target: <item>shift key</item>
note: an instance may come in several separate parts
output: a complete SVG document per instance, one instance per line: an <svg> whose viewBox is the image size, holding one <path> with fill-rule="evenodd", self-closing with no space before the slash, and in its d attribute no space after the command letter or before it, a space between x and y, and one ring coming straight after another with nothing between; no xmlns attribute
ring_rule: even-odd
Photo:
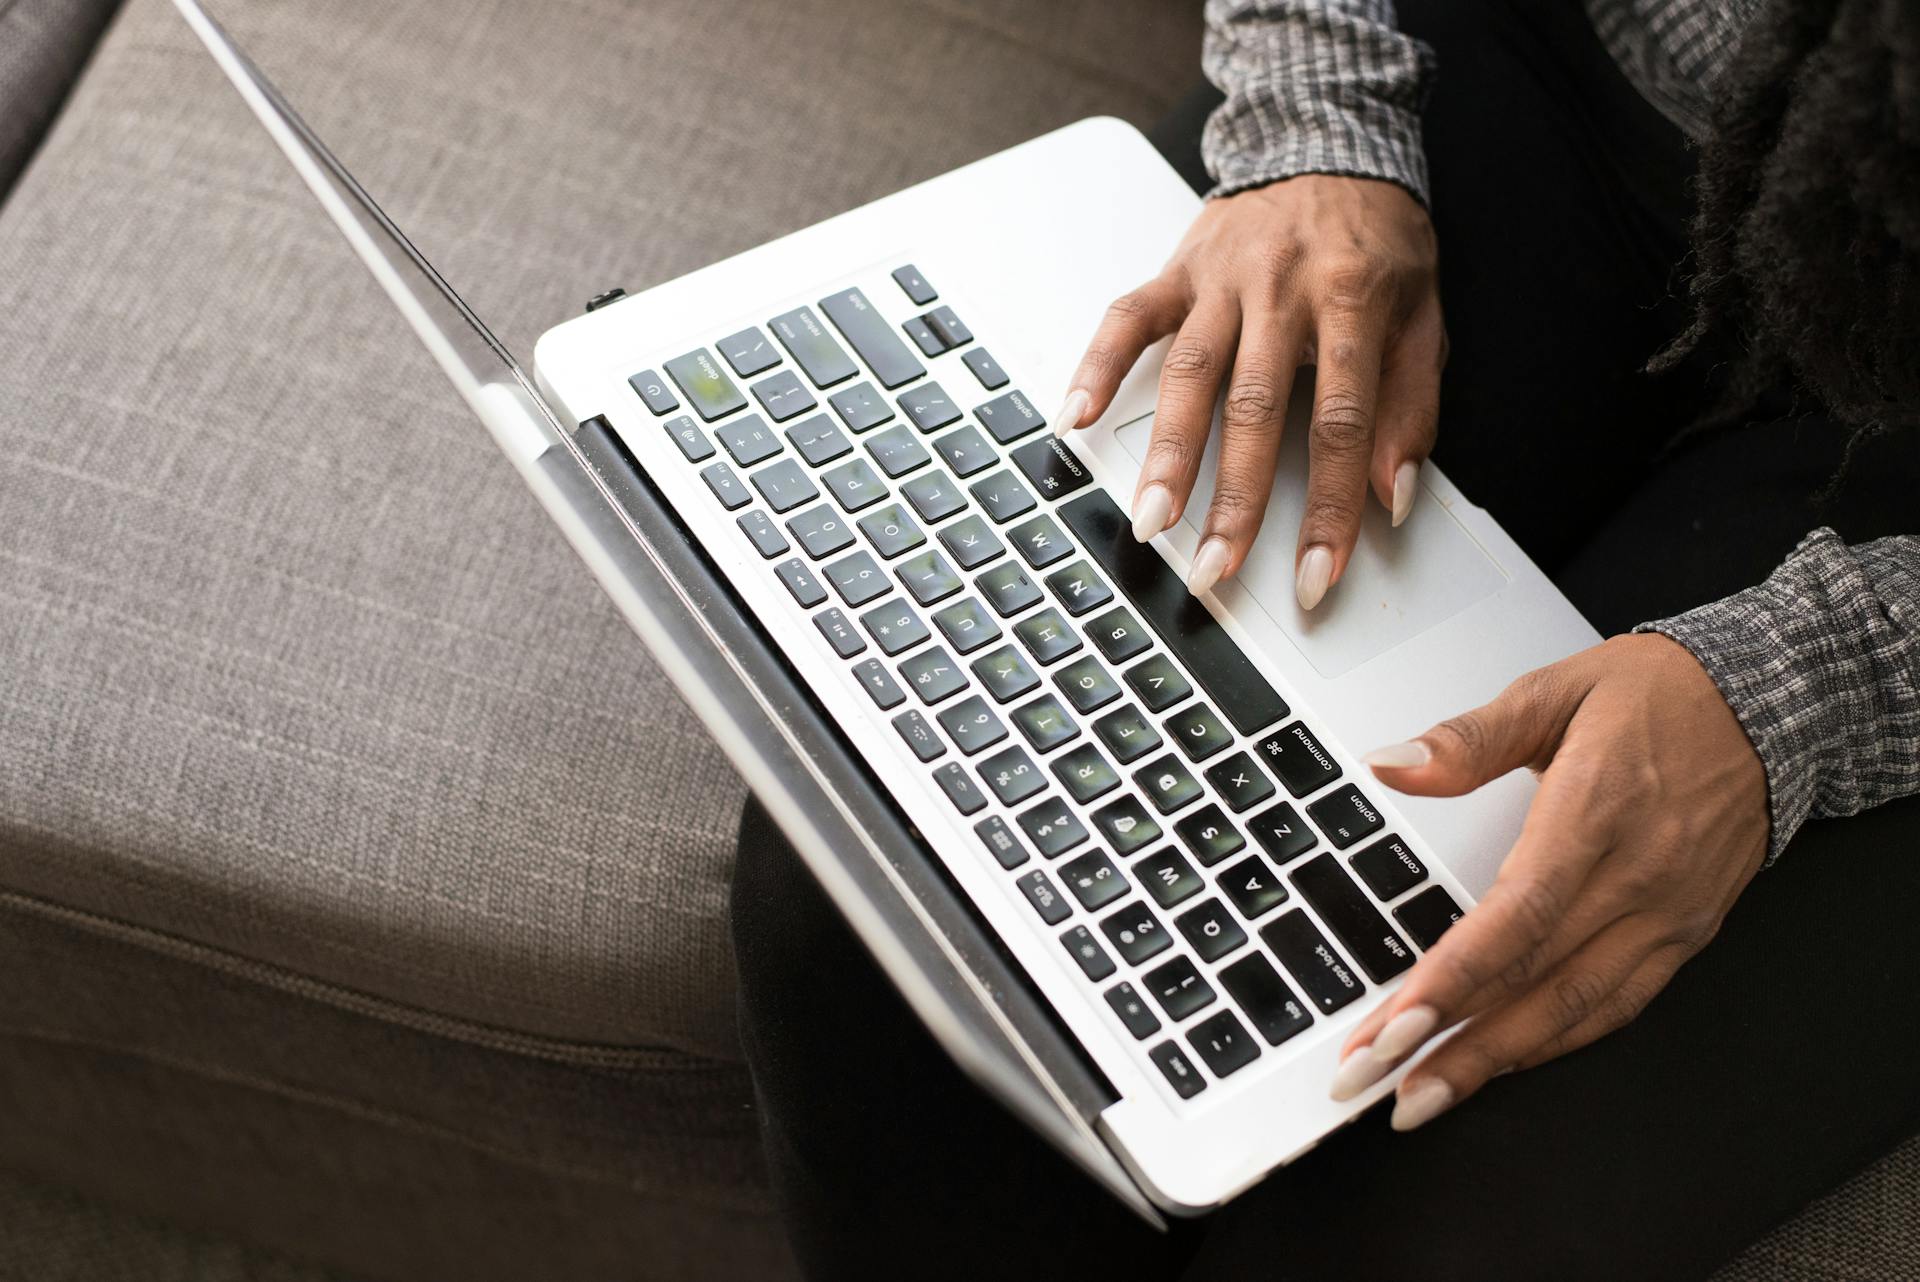
<svg viewBox="0 0 1920 1282"><path fill-rule="evenodd" d="M881 314L874 308L860 289L852 288L820 300L820 307L886 389L895 389L925 374L925 368Z"/></svg>
<svg viewBox="0 0 1920 1282"><path fill-rule="evenodd" d="M1413 952L1330 853L1322 853L1299 867L1289 879L1347 951L1375 983L1383 983L1413 966Z"/></svg>

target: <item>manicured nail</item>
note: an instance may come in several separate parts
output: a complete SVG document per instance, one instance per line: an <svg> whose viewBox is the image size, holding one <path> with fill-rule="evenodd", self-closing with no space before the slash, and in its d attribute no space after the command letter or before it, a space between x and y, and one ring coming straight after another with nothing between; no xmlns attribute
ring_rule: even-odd
<svg viewBox="0 0 1920 1282"><path fill-rule="evenodd" d="M1055 417L1053 426L1056 437L1064 438L1071 431L1081 426L1081 420L1090 405L1090 396L1084 389L1074 389L1067 395Z"/></svg>
<svg viewBox="0 0 1920 1282"><path fill-rule="evenodd" d="M1167 527L1171 516L1172 497L1169 489L1158 481L1148 485L1135 500L1132 519L1132 532L1136 541L1143 543L1150 541Z"/></svg>
<svg viewBox="0 0 1920 1282"><path fill-rule="evenodd" d="M1391 1070L1394 1062L1375 1055L1371 1047L1362 1047L1351 1053L1341 1064L1330 1086L1329 1097L1336 1102L1344 1102L1354 1098L1377 1082Z"/></svg>
<svg viewBox="0 0 1920 1282"><path fill-rule="evenodd" d="M1395 1131L1406 1132L1418 1128L1447 1110L1454 1101L1454 1090L1445 1082L1436 1078L1431 1078L1410 1086L1402 1084L1389 1124Z"/></svg>
<svg viewBox="0 0 1920 1282"><path fill-rule="evenodd" d="M1211 590L1221 577L1229 557L1229 545L1223 537L1215 536L1207 539L1201 546L1194 559L1187 578L1187 586L1190 593L1197 596Z"/></svg>
<svg viewBox="0 0 1920 1282"><path fill-rule="evenodd" d="M1370 1049L1373 1054L1389 1064L1399 1062L1431 1036L1439 1021L1438 1012L1431 1006L1420 1004L1403 1010L1388 1021L1373 1040Z"/></svg>
<svg viewBox="0 0 1920 1282"><path fill-rule="evenodd" d="M1413 768L1428 765L1432 759L1431 749L1422 741L1417 740L1393 744L1377 748L1363 755L1362 763L1375 768Z"/></svg>
<svg viewBox="0 0 1920 1282"><path fill-rule="evenodd" d="M1329 586L1333 565L1330 549L1323 545L1313 545L1301 559L1296 573L1296 595L1302 610L1312 610L1321 602Z"/></svg>
<svg viewBox="0 0 1920 1282"><path fill-rule="evenodd" d="M1392 496L1392 526L1399 527L1411 512L1418 490L1420 463L1410 460L1401 464L1395 475Z"/></svg>

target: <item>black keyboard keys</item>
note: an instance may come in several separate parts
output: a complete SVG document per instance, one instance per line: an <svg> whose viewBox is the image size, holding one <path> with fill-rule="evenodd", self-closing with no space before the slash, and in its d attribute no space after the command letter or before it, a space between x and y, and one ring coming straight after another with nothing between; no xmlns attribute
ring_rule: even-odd
<svg viewBox="0 0 1920 1282"><path fill-rule="evenodd" d="M1174 706L1188 698L1192 693L1192 686L1165 655L1156 654L1123 673L1127 682L1136 692L1150 711L1158 712Z"/></svg>
<svg viewBox="0 0 1920 1282"><path fill-rule="evenodd" d="M1087 624L1087 634L1110 662L1119 663L1131 659L1149 646L1151 641L1145 629L1125 607L1119 607L1104 614Z"/></svg>
<svg viewBox="0 0 1920 1282"><path fill-rule="evenodd" d="M1261 741L1260 750L1267 763L1295 798L1303 797L1338 779L1342 771L1304 724L1295 721Z"/></svg>
<svg viewBox="0 0 1920 1282"><path fill-rule="evenodd" d="M995 700L1004 703L1031 691L1039 684L1039 676L1014 647L1008 645L974 661L971 666L972 672Z"/></svg>
<svg viewBox="0 0 1920 1282"><path fill-rule="evenodd" d="M750 327L719 340L716 345L735 373L742 377L750 377L778 364L781 358L764 334L756 327Z"/></svg>
<svg viewBox="0 0 1920 1282"><path fill-rule="evenodd" d="M950 425L962 417L961 411L937 381L930 381L904 392L896 399L901 409L922 432L931 432Z"/></svg>
<svg viewBox="0 0 1920 1282"><path fill-rule="evenodd" d="M997 613L1004 618L1022 612L1043 599L1041 591L1018 563L1009 562L984 573L976 580L976 585Z"/></svg>
<svg viewBox="0 0 1920 1282"><path fill-rule="evenodd" d="M912 339L923 355L929 358L944 354L946 347L943 341L924 316L914 316L902 323L902 330Z"/></svg>
<svg viewBox="0 0 1920 1282"><path fill-rule="evenodd" d="M824 567L823 572L842 599L848 606L858 606L876 599L890 590L890 585L884 573L866 552L856 552Z"/></svg>
<svg viewBox="0 0 1920 1282"><path fill-rule="evenodd" d="M1137 1040L1150 1036L1160 1028L1160 1022L1147 1006L1145 1001L1130 983L1123 981L1107 991L1106 1000L1129 1033Z"/></svg>
<svg viewBox="0 0 1920 1282"><path fill-rule="evenodd" d="M1133 777L1162 815L1172 814L1198 798L1202 793L1201 786L1178 760L1170 755L1165 755L1136 772Z"/></svg>
<svg viewBox="0 0 1920 1282"><path fill-rule="evenodd" d="M979 768L982 777L1003 805L1010 806L1020 803L1043 789L1045 785L1045 775L1022 748L1015 746L1003 750L984 760Z"/></svg>
<svg viewBox="0 0 1920 1282"><path fill-rule="evenodd" d="M709 489L727 510L734 510L748 503L751 497L743 483L725 462L714 462L701 470L700 474Z"/></svg>
<svg viewBox="0 0 1920 1282"><path fill-rule="evenodd" d="M819 467L849 452L852 447L846 437L827 415L820 414L786 429L785 435L809 465Z"/></svg>
<svg viewBox="0 0 1920 1282"><path fill-rule="evenodd" d="M925 762L936 760L946 753L946 746L924 716L917 711L910 710L893 718L891 723L919 760Z"/></svg>
<svg viewBox="0 0 1920 1282"><path fill-rule="evenodd" d="M1058 869L1058 874L1085 910L1095 911L1124 895L1127 889L1126 880L1104 852L1094 849L1067 861Z"/></svg>
<svg viewBox="0 0 1920 1282"><path fill-rule="evenodd" d="M1216 993L1187 958L1176 957L1147 974L1143 979L1149 992L1171 1019L1177 1022L1202 1009L1215 1000Z"/></svg>
<svg viewBox="0 0 1920 1282"><path fill-rule="evenodd" d="M1134 875L1161 908L1170 908L1200 892L1205 884L1199 873L1180 855L1171 848L1146 856L1133 865Z"/></svg>
<svg viewBox="0 0 1920 1282"><path fill-rule="evenodd" d="M1224 1009L1198 1023L1187 1033L1187 1040L1215 1075L1224 1078L1254 1061L1260 1054L1258 1045L1233 1012Z"/></svg>
<svg viewBox="0 0 1920 1282"><path fill-rule="evenodd" d="M939 532L940 542L964 570L972 570L1003 555L1006 548L989 525L979 516L975 515L956 522Z"/></svg>
<svg viewBox="0 0 1920 1282"><path fill-rule="evenodd" d="M1016 636L1041 666L1049 665L1081 648L1082 644L1076 633L1056 609L1049 608L1027 617L1014 625L1013 629Z"/></svg>
<svg viewBox="0 0 1920 1282"><path fill-rule="evenodd" d="M966 597L937 611L933 616L935 625L959 654L968 654L999 639L1002 634L999 624L976 598Z"/></svg>
<svg viewBox="0 0 1920 1282"><path fill-rule="evenodd" d="M1166 720L1165 727L1168 737L1178 744L1189 760L1198 763L1215 755L1232 744L1233 736L1215 713L1203 703L1196 702Z"/></svg>
<svg viewBox="0 0 1920 1282"><path fill-rule="evenodd" d="M1282 802L1248 821L1248 826L1263 849L1275 862L1283 865L1312 849L1315 844L1315 836L1290 804Z"/></svg>
<svg viewBox="0 0 1920 1282"><path fill-rule="evenodd" d="M744 407L747 403L744 395L706 349L698 349L665 362L667 373L687 398L690 405L703 421L711 422Z"/></svg>
<svg viewBox="0 0 1920 1282"><path fill-rule="evenodd" d="M1049 436L1016 449L1011 457L1043 498L1055 499L1064 497L1091 483L1092 474L1060 439Z"/></svg>
<svg viewBox="0 0 1920 1282"><path fill-rule="evenodd" d="M987 804L986 798L962 766L956 762L951 762L934 770L934 777L948 798L963 815L975 813Z"/></svg>
<svg viewBox="0 0 1920 1282"><path fill-rule="evenodd" d="M890 656L901 653L925 641L929 635L926 625L901 601L896 599L861 614L860 621L862 626L881 648L882 652Z"/></svg>
<svg viewBox="0 0 1920 1282"><path fill-rule="evenodd" d="M1382 828L1384 821L1378 811L1355 786L1349 784L1308 805L1308 814L1336 848L1345 849Z"/></svg>
<svg viewBox="0 0 1920 1282"><path fill-rule="evenodd" d="M1431 949L1451 926L1461 918L1462 911L1444 888L1436 885L1414 896L1394 911L1394 916L1421 949Z"/></svg>
<svg viewBox="0 0 1920 1282"><path fill-rule="evenodd" d="M934 470L912 478L901 484L900 491L925 521L938 522L966 508L967 500L956 483L942 472Z"/></svg>
<svg viewBox="0 0 1920 1282"><path fill-rule="evenodd" d="M1137 799L1129 795L1124 796L1094 812L1091 819L1104 840L1121 856L1129 856L1158 840L1161 835L1160 827Z"/></svg>
<svg viewBox="0 0 1920 1282"><path fill-rule="evenodd" d="M1221 902L1209 899L1176 917L1176 924L1203 961L1213 962L1244 945L1248 941L1245 932Z"/></svg>
<svg viewBox="0 0 1920 1282"><path fill-rule="evenodd" d="M1012 717L1035 750L1044 754L1076 738L1080 733L1078 727L1056 697L1047 695L1013 710Z"/></svg>
<svg viewBox="0 0 1920 1282"><path fill-rule="evenodd" d="M1053 772L1072 799L1086 805L1119 785L1119 776L1090 742L1054 758L1052 765Z"/></svg>
<svg viewBox="0 0 1920 1282"><path fill-rule="evenodd" d="M1348 952L1375 983L1383 983L1413 966L1412 951L1350 878L1332 853L1323 853L1300 866L1291 876L1292 883Z"/></svg>
<svg viewBox="0 0 1920 1282"><path fill-rule="evenodd" d="M866 644L850 622L838 608L830 608L815 616L814 621L817 628L828 641L838 656L844 659L857 655L866 649Z"/></svg>
<svg viewBox="0 0 1920 1282"><path fill-rule="evenodd" d="M986 848L1004 868L1011 870L1026 862L1029 856L1023 845L1004 820L996 816L990 816L976 824L974 830Z"/></svg>
<svg viewBox="0 0 1920 1282"><path fill-rule="evenodd" d="M1044 858L1052 860L1088 839L1087 830L1068 807L1057 799L1050 798L1017 816L1017 822L1032 843Z"/></svg>
<svg viewBox="0 0 1920 1282"><path fill-rule="evenodd" d="M1129 763L1157 749L1163 741L1158 731L1141 713L1138 708L1128 704L1102 716L1094 722L1094 732L1122 764Z"/></svg>
<svg viewBox="0 0 1920 1282"><path fill-rule="evenodd" d="M697 463L712 457L715 451L714 446L690 416L681 415L667 421L662 425L688 462Z"/></svg>
<svg viewBox="0 0 1920 1282"><path fill-rule="evenodd" d="M1077 710L1082 713L1090 713L1120 697L1120 687L1096 657L1089 655L1065 666L1054 673L1054 682Z"/></svg>
<svg viewBox="0 0 1920 1282"><path fill-rule="evenodd" d="M1210 613L1186 591L1185 584L1153 547L1134 541L1130 520L1104 491L1097 487L1061 506L1060 516L1124 596L1200 682L1239 732L1249 735L1287 716L1287 705Z"/></svg>
<svg viewBox="0 0 1920 1282"><path fill-rule="evenodd" d="M1238 751L1207 769L1206 776L1233 812L1241 813L1273 796L1276 790L1272 782L1247 753Z"/></svg>
<svg viewBox="0 0 1920 1282"><path fill-rule="evenodd" d="M967 425L933 440L932 445L955 474L962 478L973 475L993 465L999 457L974 426Z"/></svg>
<svg viewBox="0 0 1920 1282"><path fill-rule="evenodd" d="M896 478L918 469L931 461L931 454L903 423L867 438L866 449L887 476Z"/></svg>
<svg viewBox="0 0 1920 1282"><path fill-rule="evenodd" d="M1038 504L1032 494L1008 471L1002 470L969 487L969 491L994 522L1002 525L1032 510Z"/></svg>
<svg viewBox="0 0 1920 1282"><path fill-rule="evenodd" d="M1024 394L1018 391L1012 391L975 408L974 417L1002 444L1007 444L1045 426L1045 421Z"/></svg>
<svg viewBox="0 0 1920 1282"><path fill-rule="evenodd" d="M1016 547L1029 566L1037 570L1052 564L1072 554L1072 546L1052 518L1044 513L1008 530L1007 537Z"/></svg>
<svg viewBox="0 0 1920 1282"><path fill-rule="evenodd" d="M1245 848L1245 839L1216 806L1208 804L1186 816L1175 825L1175 832L1204 866L1211 866Z"/></svg>
<svg viewBox="0 0 1920 1282"><path fill-rule="evenodd" d="M1071 615L1078 617L1112 601L1112 592L1084 560L1078 560L1046 577L1048 587Z"/></svg>
<svg viewBox="0 0 1920 1282"><path fill-rule="evenodd" d="M829 404L849 430L859 434L894 418L892 407L869 382L863 382L828 397Z"/></svg>
<svg viewBox="0 0 1920 1282"><path fill-rule="evenodd" d="M985 390L996 390L1006 385L1009 380L1005 372L985 348L977 347L963 355L962 360L972 372Z"/></svg>
<svg viewBox="0 0 1920 1282"><path fill-rule="evenodd" d="M949 350L965 345L973 340L972 332L954 312L950 306L943 305L925 314L924 319L941 341L945 349Z"/></svg>
<svg viewBox="0 0 1920 1282"><path fill-rule="evenodd" d="M937 297L937 293L914 265L908 264L894 270L891 275L912 303L918 306L924 306L934 301Z"/></svg>
<svg viewBox="0 0 1920 1282"><path fill-rule="evenodd" d="M934 646L910 657L898 666L900 673L924 704L934 705L960 692L969 682L958 664L942 647Z"/></svg>
<svg viewBox="0 0 1920 1282"><path fill-rule="evenodd" d="M648 369L629 377L629 384L654 415L659 416L669 413L678 408L680 403L666 386L656 371Z"/></svg>
<svg viewBox="0 0 1920 1282"><path fill-rule="evenodd" d="M826 388L852 377L858 372L858 368L821 324L811 309L803 306L777 316L769 323L776 337L805 372L816 387Z"/></svg>
<svg viewBox="0 0 1920 1282"><path fill-rule="evenodd" d="M855 666L854 672L878 707L884 710L894 707L905 700L906 696L887 669L876 659L868 659Z"/></svg>
<svg viewBox="0 0 1920 1282"><path fill-rule="evenodd" d="M1128 965L1137 966L1153 957L1171 945L1171 936L1144 903L1136 901L1104 919L1100 924L1103 932Z"/></svg>
<svg viewBox="0 0 1920 1282"><path fill-rule="evenodd" d="M896 572L909 593L921 606L930 605L957 592L964 582L939 552L926 551L900 562L896 568Z"/></svg>
<svg viewBox="0 0 1920 1282"><path fill-rule="evenodd" d="M752 483L775 513L784 513L819 497L819 491L812 481L790 457L774 463L749 475Z"/></svg>
<svg viewBox="0 0 1920 1282"><path fill-rule="evenodd" d="M788 529L811 556L818 559L842 550L854 541L854 534L847 521L832 507L823 504L797 514L786 521Z"/></svg>
<svg viewBox="0 0 1920 1282"><path fill-rule="evenodd" d="M1263 955L1252 953L1224 968L1219 975L1222 985L1268 1044L1277 1046L1311 1025L1313 1016Z"/></svg>
<svg viewBox="0 0 1920 1282"><path fill-rule="evenodd" d="M1288 891L1271 868L1259 855L1255 853L1219 874L1219 885L1243 917L1254 922L1289 899Z"/></svg>
<svg viewBox="0 0 1920 1282"><path fill-rule="evenodd" d="M796 557L781 563L775 567L776 574L800 606L804 608L810 608L826 600L827 594L825 589L808 569L803 561Z"/></svg>
<svg viewBox="0 0 1920 1282"><path fill-rule="evenodd" d="M789 545L784 537L766 514L756 510L749 510L737 518L737 523L763 557L771 558L788 551Z"/></svg>
<svg viewBox="0 0 1920 1282"><path fill-rule="evenodd" d="M1057 924L1071 915L1072 909L1043 871L1036 869L1019 878L1015 883L1046 924L1050 925Z"/></svg>
<svg viewBox="0 0 1920 1282"><path fill-rule="evenodd" d="M1397 834L1391 834L1351 856L1350 865L1377 898L1383 901L1391 901L1426 879L1427 870Z"/></svg>
<svg viewBox="0 0 1920 1282"><path fill-rule="evenodd" d="M1005 725L980 696L970 696L938 712L936 718L963 755L971 756L1005 739L1008 733Z"/></svg>
<svg viewBox="0 0 1920 1282"><path fill-rule="evenodd" d="M864 459L855 458L823 473L821 478L829 491L847 512L855 512L887 497L888 490L885 484Z"/></svg>
<svg viewBox="0 0 1920 1282"><path fill-rule="evenodd" d="M1335 1012L1361 996L1365 990L1363 984L1303 911L1295 908L1260 930L1260 937L1300 986L1310 1002L1324 1014Z"/></svg>
<svg viewBox="0 0 1920 1282"><path fill-rule="evenodd" d="M924 374L925 368L858 288L851 288L820 300L820 308L886 389L897 388Z"/></svg>
<svg viewBox="0 0 1920 1282"><path fill-rule="evenodd" d="M872 510L856 522L859 529L883 559L892 559L925 543L925 535L901 506L895 502Z"/></svg>
<svg viewBox="0 0 1920 1282"><path fill-rule="evenodd" d="M1116 970L1112 961L1086 925L1077 925L1062 935L1062 942L1088 979L1098 981L1111 975Z"/></svg>
<svg viewBox="0 0 1920 1282"><path fill-rule="evenodd" d="M1161 1071L1180 1098L1188 1100L1206 1088L1204 1077L1178 1044L1170 1040L1153 1048L1149 1053L1150 1058Z"/></svg>

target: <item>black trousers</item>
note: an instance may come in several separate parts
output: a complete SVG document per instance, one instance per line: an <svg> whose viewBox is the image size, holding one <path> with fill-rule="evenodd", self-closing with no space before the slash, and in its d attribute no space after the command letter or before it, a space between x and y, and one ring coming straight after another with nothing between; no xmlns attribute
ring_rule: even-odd
<svg viewBox="0 0 1920 1282"><path fill-rule="evenodd" d="M965 1081L920 1029L755 805L744 815L733 902L745 1049L753 1068L775 1188L802 1263L813 1278L1275 1279L1292 1282L1446 1279L1696 1279L1785 1216L1920 1128L1920 986L1912 982L1911 914L1920 904L1920 800L1809 826L1736 905L1718 939L1629 1027L1577 1054L1502 1080L1417 1133L1394 1135L1378 1110L1214 1215L1159 1235L1136 1222ZM1687 432L1710 397L1714 352L1657 381L1639 371L1686 316L1678 288L1692 159L1682 139L1619 77L1572 0L1400 0L1401 22L1436 45L1443 70L1425 121L1453 354L1445 384L1439 464L1504 522L1596 624L1609 633L1756 583L1814 525L1832 524L1851 540L1915 531L1920 450L1911 439L1871 442L1835 482L1848 433L1827 421L1768 416L1711 435ZM1196 133L1212 100L1201 93L1164 127L1158 141L1185 173L1198 176Z"/></svg>

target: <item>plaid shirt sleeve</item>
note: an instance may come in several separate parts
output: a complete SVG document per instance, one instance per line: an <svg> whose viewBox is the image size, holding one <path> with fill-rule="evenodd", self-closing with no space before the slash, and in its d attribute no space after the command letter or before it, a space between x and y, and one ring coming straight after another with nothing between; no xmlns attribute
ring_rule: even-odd
<svg viewBox="0 0 1920 1282"><path fill-rule="evenodd" d="M1325 173L1394 181L1426 204L1427 174L1418 117L1433 70L1433 56L1427 45L1396 30L1392 0L1207 0L1203 60L1206 73L1227 97L1204 128L1201 151L1216 185L1210 195L1224 195L1303 173Z"/></svg>
<svg viewBox="0 0 1920 1282"><path fill-rule="evenodd" d="M1685 646L1706 667L1743 726L1767 770L1772 824L1769 861L1778 856L1806 818L1847 815L1920 790L1920 537L1888 538L1850 548L1830 529L1815 530L1763 584L1672 618L1642 624L1636 631L1658 631Z"/></svg>

